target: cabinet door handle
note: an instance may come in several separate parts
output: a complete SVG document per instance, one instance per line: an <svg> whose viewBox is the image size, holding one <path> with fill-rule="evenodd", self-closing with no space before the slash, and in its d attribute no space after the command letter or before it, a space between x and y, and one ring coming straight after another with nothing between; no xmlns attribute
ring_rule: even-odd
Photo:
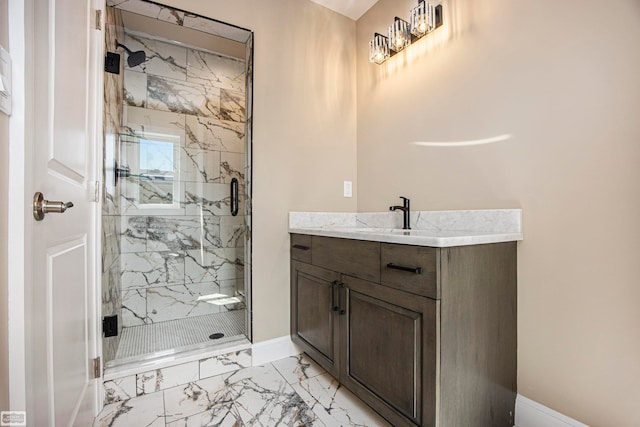
<svg viewBox="0 0 640 427"><path fill-rule="evenodd" d="M310 250L310 247L296 244L295 243L292 247L295 249L303 250L305 251Z"/></svg>
<svg viewBox="0 0 640 427"><path fill-rule="evenodd" d="M336 280L331 283L331 297L330 295L331 301L331 311L335 312L339 310L339 306L335 304L335 289L339 284L340 283Z"/></svg>
<svg viewBox="0 0 640 427"><path fill-rule="evenodd" d="M387 266L388 268L393 269L409 272L411 272L417 274L422 274L423 270L422 267L410 267L398 265L392 263L388 263Z"/></svg>
<svg viewBox="0 0 640 427"><path fill-rule="evenodd" d="M339 283L338 286L339 286L338 295L338 297L339 315L343 315L346 314L346 310L343 306L342 294L343 294L342 290L346 288L345 287L343 283Z"/></svg>

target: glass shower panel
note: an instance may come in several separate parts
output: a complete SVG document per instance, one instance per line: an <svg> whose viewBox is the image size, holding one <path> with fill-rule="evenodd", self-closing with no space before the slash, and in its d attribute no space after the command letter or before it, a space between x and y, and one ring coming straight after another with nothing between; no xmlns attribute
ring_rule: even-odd
<svg viewBox="0 0 640 427"><path fill-rule="evenodd" d="M121 14L124 28L123 43L132 51L145 51L146 62L132 67L122 60L123 102L119 136L119 164L114 172L118 187L120 317L122 329L115 357L116 363L182 348L191 348L246 336L248 315L245 264L248 242L247 224L250 194L247 190L247 139L246 130L247 68L244 43L236 56L217 52L210 34L203 35L192 29L182 33L184 39L163 38L161 33L148 34L152 19L116 9ZM232 215L231 181L239 181L238 215Z"/></svg>

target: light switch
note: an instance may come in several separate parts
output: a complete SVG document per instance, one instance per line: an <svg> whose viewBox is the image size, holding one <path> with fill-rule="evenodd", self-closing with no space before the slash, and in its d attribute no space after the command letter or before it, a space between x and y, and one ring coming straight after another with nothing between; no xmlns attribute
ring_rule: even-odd
<svg viewBox="0 0 640 427"><path fill-rule="evenodd" d="M344 197L345 197L349 198L352 197L352 182L350 181L344 181Z"/></svg>

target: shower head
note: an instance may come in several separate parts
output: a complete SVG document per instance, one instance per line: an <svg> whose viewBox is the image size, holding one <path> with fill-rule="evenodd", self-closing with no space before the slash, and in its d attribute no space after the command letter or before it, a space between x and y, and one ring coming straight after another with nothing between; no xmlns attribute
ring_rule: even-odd
<svg viewBox="0 0 640 427"><path fill-rule="evenodd" d="M128 56L127 63L132 68L141 64L146 61L146 53L142 50L134 52L132 51L124 45L120 43L116 39L116 47L121 47L127 52Z"/></svg>

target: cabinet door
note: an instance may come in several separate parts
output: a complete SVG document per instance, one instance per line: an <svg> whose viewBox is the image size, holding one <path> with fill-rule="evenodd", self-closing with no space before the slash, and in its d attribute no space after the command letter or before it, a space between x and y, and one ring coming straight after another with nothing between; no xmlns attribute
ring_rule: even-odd
<svg viewBox="0 0 640 427"><path fill-rule="evenodd" d="M343 366L340 379L343 383L395 425L435 425L436 329L436 301L350 277L342 277L346 290L346 314L340 317L342 324L341 358Z"/></svg>
<svg viewBox="0 0 640 427"><path fill-rule="evenodd" d="M300 345L305 352L334 376L338 376L339 353L338 348L338 320L334 310L337 304L339 274L331 271L296 261L292 261L291 294L291 331L292 339L296 344Z"/></svg>

